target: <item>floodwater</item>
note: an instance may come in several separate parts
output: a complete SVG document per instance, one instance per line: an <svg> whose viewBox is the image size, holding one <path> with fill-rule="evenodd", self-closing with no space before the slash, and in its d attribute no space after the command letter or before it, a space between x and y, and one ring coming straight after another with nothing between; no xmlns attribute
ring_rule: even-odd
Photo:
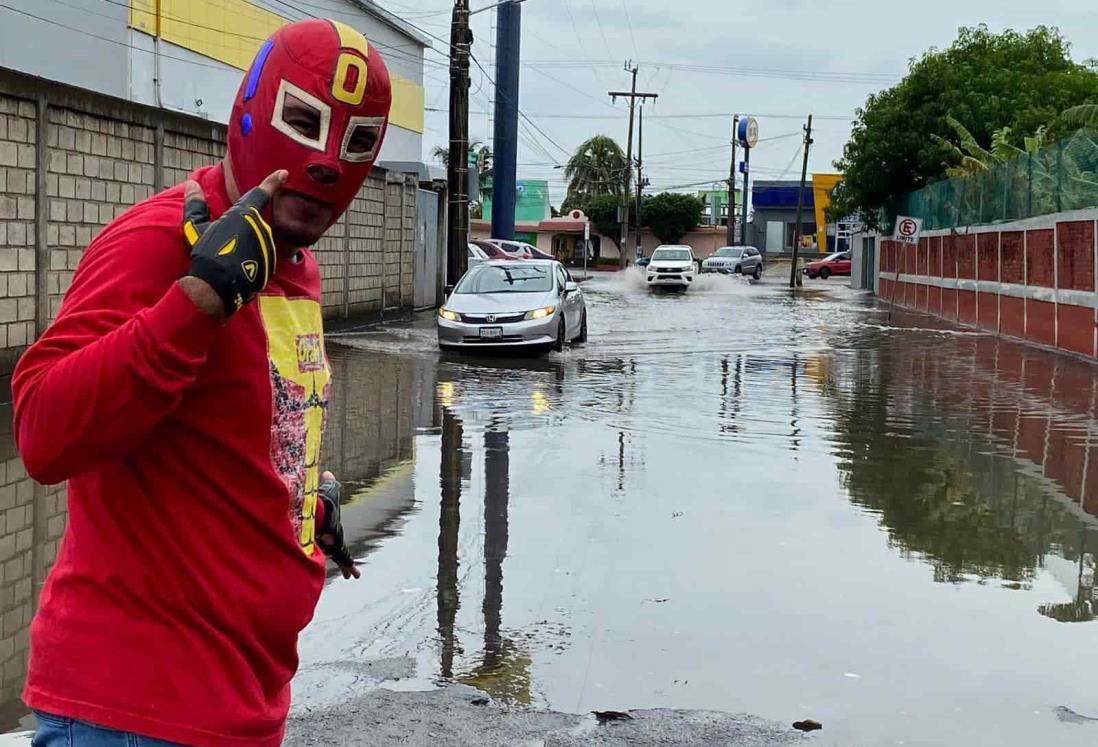
<svg viewBox="0 0 1098 747"><path fill-rule="evenodd" d="M302 671L295 685L296 708L314 708L374 686L414 689L449 681L476 685L503 701L573 712L610 708L681 707L752 713L784 723L811 717L826 725L812 740L824 745L1092 745L1098 742L1097 659L1093 557L1098 541L1098 425L1095 421L1095 370L1084 363L981 335L951 330L923 316L898 317L836 281L814 283L794 301L775 275L756 285L736 278L708 277L686 295L652 295L633 276L599 276L585 284L591 343L540 359L438 356L430 319L336 339L355 346L333 350L341 378L370 382L411 421L401 457L363 481L347 514L368 525L355 549L365 562L362 582L332 581L302 642ZM375 405L369 400L337 403L337 411Z"/></svg>
<svg viewBox="0 0 1098 747"><path fill-rule="evenodd" d="M594 709L695 708L754 714L786 724L808 717L825 725L811 740L822 745L1094 745L1098 739L1098 603L1093 587L1098 541L1098 433L1095 369L1086 363L946 326L924 316L896 314L832 278L791 297L775 271L758 285L738 278L706 277L687 294L651 294L632 273L597 276L583 284L590 317L590 343L538 358L438 355L431 318L331 336L328 349L336 370L323 459L352 489L343 520L364 574L358 583L331 578L301 645L301 669L294 686L295 710L322 708L374 687L423 690L448 681L474 685L507 703L580 713Z"/></svg>

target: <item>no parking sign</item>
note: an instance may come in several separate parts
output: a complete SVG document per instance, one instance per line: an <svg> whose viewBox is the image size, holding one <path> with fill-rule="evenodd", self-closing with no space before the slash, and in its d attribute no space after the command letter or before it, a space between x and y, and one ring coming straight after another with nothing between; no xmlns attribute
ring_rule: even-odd
<svg viewBox="0 0 1098 747"><path fill-rule="evenodd" d="M897 216L893 239L898 242L911 245L918 245L923 223L922 219L904 216Z"/></svg>

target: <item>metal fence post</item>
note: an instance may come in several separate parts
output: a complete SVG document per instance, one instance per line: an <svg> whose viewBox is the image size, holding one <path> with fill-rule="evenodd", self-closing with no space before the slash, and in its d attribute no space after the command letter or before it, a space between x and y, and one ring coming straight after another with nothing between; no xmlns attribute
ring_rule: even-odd
<svg viewBox="0 0 1098 747"><path fill-rule="evenodd" d="M1033 217L1033 154L1029 153L1027 157L1027 166L1028 172L1027 176L1028 192L1027 217Z"/></svg>
<svg viewBox="0 0 1098 747"><path fill-rule="evenodd" d="M1057 142L1057 157L1056 180L1056 190L1057 212L1062 212L1062 182L1063 160L1063 138Z"/></svg>

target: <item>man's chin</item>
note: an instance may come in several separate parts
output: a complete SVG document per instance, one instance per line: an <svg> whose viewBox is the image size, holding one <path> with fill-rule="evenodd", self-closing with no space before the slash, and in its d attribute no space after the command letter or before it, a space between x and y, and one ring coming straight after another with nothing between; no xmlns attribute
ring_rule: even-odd
<svg viewBox="0 0 1098 747"><path fill-rule="evenodd" d="M322 238L324 232L309 231L273 225L272 230L279 255L293 255L300 249L312 247Z"/></svg>
<svg viewBox="0 0 1098 747"><path fill-rule="evenodd" d="M276 195L273 213L272 228L279 248L289 251L311 246L321 238L333 221L333 209L330 205L293 192Z"/></svg>

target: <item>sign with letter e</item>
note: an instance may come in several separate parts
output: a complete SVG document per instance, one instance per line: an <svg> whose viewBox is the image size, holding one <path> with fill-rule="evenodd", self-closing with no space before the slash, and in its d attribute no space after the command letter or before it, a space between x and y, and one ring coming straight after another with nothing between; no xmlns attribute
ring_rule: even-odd
<svg viewBox="0 0 1098 747"><path fill-rule="evenodd" d="M910 245L918 245L923 223L922 219L904 216L897 216L893 240L902 243Z"/></svg>

